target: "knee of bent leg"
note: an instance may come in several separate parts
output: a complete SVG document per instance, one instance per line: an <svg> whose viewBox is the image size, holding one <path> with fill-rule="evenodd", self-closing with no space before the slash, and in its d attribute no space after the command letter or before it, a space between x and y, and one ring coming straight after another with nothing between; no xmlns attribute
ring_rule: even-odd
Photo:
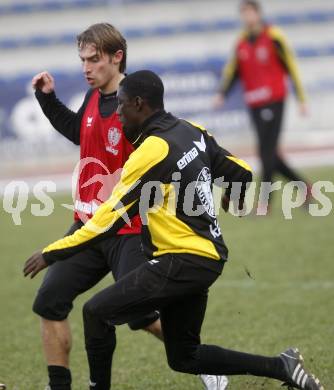
<svg viewBox="0 0 334 390"><path fill-rule="evenodd" d="M68 314L73 309L73 305L71 300L63 300L59 299L56 291L50 287L51 288L41 288L38 292L33 303L33 307L32 308L35 313L41 317L53 321L61 321L67 318Z"/></svg>
<svg viewBox="0 0 334 390"><path fill-rule="evenodd" d="M187 362L183 359L177 356L171 355L169 355L168 358L168 364L171 369L178 372L184 373L188 373L187 366Z"/></svg>
<svg viewBox="0 0 334 390"><path fill-rule="evenodd" d="M109 320L104 318L103 313L96 304L94 300L90 300L84 304L83 309L83 315L84 331L86 348L92 351L97 350L101 348L108 348L115 349L116 344L115 327Z"/></svg>
<svg viewBox="0 0 334 390"><path fill-rule="evenodd" d="M169 351L167 354L168 364L171 369L178 372L193 374L197 374L197 361L193 353L189 351L179 351L175 350L173 351Z"/></svg>
<svg viewBox="0 0 334 390"><path fill-rule="evenodd" d="M96 310L96 306L93 304L91 300L88 300L83 306L82 313L83 311L83 316L84 320L88 320L91 318L97 317L96 316L97 312Z"/></svg>

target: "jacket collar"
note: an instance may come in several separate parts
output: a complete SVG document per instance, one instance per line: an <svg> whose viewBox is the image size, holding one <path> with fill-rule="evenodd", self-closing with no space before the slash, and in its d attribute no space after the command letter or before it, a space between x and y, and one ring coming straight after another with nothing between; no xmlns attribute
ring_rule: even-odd
<svg viewBox="0 0 334 390"><path fill-rule="evenodd" d="M167 130L176 125L178 121L179 120L170 113L168 113L164 110L160 110L156 112L150 117L149 118L148 117L142 125L142 135L147 136L156 131Z"/></svg>

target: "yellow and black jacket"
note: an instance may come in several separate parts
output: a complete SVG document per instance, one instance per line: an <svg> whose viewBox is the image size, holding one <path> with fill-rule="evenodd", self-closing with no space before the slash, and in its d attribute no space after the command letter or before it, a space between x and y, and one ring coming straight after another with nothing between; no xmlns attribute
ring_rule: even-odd
<svg viewBox="0 0 334 390"><path fill-rule="evenodd" d="M101 205L92 218L80 229L73 234L61 239L46 247L43 251L44 258L50 264L55 261L64 259L94 243L116 233L131 217L139 212L143 220L142 238L145 251L149 258L155 257L168 253L182 253L191 254L207 258L209 263L218 263L227 259L227 252L215 214L212 193L212 182L223 177L225 182L240 182L244 184L252 180L251 170L245 162L236 158L218 145L215 140L205 129L175 117L163 110L153 115L143 126L141 144L130 156L123 169L121 178L108 201Z"/></svg>

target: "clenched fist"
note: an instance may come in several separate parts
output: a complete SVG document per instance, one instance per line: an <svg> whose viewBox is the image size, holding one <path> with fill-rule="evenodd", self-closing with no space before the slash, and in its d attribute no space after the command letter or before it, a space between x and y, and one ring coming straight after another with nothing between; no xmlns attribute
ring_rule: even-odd
<svg viewBox="0 0 334 390"><path fill-rule="evenodd" d="M46 71L44 71L34 76L32 80L32 86L34 90L38 89L47 94L53 92L55 88L55 83L53 77Z"/></svg>

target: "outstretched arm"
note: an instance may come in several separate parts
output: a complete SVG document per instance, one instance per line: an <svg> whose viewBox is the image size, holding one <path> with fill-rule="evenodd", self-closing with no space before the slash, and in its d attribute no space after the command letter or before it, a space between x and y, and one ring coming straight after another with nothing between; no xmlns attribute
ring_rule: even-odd
<svg viewBox="0 0 334 390"><path fill-rule="evenodd" d="M56 261L64 260L87 247L112 235L115 235L119 229L127 223L131 223L129 219L138 213L139 200L142 186L151 179L151 174L159 163L165 159L169 151L168 144L159 137L149 136L137 150L132 153L124 166L120 181L115 187L109 200L102 204L91 219L79 229L72 234L54 242L43 249L42 254L37 255L35 254L27 260L24 269L24 276L31 274L32 277L39 272L39 268L44 262L44 267Z"/></svg>

